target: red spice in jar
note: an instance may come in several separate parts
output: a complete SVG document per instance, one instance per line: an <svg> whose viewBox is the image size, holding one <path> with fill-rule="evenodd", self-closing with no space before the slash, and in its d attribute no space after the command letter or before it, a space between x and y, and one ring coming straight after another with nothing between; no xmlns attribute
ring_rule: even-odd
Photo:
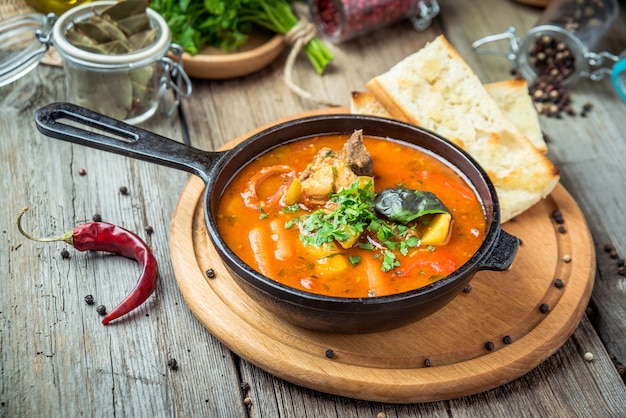
<svg viewBox="0 0 626 418"><path fill-rule="evenodd" d="M323 35L339 42L379 28L398 20L419 15L420 11L420 4L425 0L311 0L310 3L312 15Z"/></svg>

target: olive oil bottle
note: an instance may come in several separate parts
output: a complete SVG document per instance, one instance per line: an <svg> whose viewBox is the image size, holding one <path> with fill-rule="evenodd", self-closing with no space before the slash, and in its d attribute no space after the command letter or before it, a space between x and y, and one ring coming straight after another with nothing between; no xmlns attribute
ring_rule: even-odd
<svg viewBox="0 0 626 418"><path fill-rule="evenodd" d="M36 10L41 13L45 13L46 14L52 12L59 16L63 13L71 8L80 4L86 3L91 0L26 0L26 4L27 3Z"/></svg>

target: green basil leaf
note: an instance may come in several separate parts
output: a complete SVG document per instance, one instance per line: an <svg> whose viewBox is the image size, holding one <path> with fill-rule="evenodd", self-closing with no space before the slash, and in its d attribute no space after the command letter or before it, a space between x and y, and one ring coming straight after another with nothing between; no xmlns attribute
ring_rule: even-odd
<svg viewBox="0 0 626 418"><path fill-rule="evenodd" d="M402 187L397 188L389 188L382 191L377 195L374 201L374 206L375 210L389 219L406 225L406 224L425 215L443 213L450 213L447 207L439 200L435 194Z"/></svg>

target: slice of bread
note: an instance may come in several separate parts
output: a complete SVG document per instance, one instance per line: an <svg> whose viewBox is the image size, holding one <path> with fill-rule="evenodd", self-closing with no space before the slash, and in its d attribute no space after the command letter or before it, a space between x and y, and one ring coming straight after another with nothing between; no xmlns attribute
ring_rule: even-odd
<svg viewBox="0 0 626 418"><path fill-rule="evenodd" d="M367 115L391 118L391 116L380 102L377 101L373 94L367 91L351 91L350 112L356 114Z"/></svg>
<svg viewBox="0 0 626 418"><path fill-rule="evenodd" d="M539 151L545 154L548 149L540 125L538 115L531 97L528 92L527 82L522 79L512 79L483 85L495 101L505 117L521 131ZM390 118L391 116L371 92L353 91L350 106L351 113L371 115Z"/></svg>
<svg viewBox="0 0 626 418"><path fill-rule="evenodd" d="M401 61L387 72L372 79L365 85L392 118L406 121L436 132L460 146L473 156L488 174L496 188L500 202L502 222L506 222L524 211L548 195L559 181L559 171L502 112L470 67L441 34L420 50Z"/></svg>
<svg viewBox="0 0 626 418"><path fill-rule="evenodd" d="M510 79L502 81L483 85L488 93L494 100L507 119L515 125L530 141L540 152L546 153L548 149L541 128L538 115L529 92L527 81L523 79Z"/></svg>

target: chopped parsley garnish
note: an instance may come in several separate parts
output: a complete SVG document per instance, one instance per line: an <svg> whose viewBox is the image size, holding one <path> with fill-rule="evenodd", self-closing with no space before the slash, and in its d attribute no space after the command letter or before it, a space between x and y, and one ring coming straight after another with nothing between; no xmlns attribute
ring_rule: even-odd
<svg viewBox="0 0 626 418"><path fill-rule="evenodd" d="M401 254L406 255L410 249L419 245L419 239L413 235L409 234L410 228L405 225L387 222L377 216L374 206L375 195L372 180L364 185L357 180L350 187L330 196L332 211L319 209L310 214L295 218L285 224L286 229L298 224L301 231L300 238L305 245L319 246L337 240L340 244L352 240L356 241L366 229L380 245L375 246L371 243L359 242L358 247L374 251L376 246L381 247L382 259L381 269L386 272L391 270L400 265L394 252L398 250ZM350 261L355 264L351 257Z"/></svg>
<svg viewBox="0 0 626 418"><path fill-rule="evenodd" d="M298 203L295 203L291 205L283 208L282 207L282 212L287 213L297 212L300 208Z"/></svg>

